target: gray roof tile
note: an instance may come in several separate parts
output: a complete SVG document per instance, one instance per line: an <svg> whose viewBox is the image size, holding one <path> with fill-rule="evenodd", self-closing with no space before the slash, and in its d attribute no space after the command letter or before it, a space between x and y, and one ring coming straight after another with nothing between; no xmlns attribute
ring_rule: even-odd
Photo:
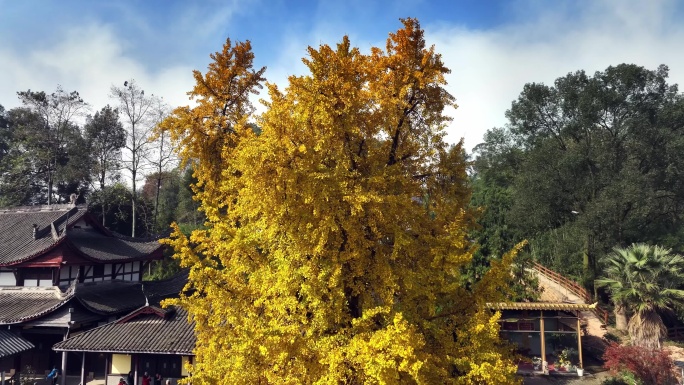
<svg viewBox="0 0 684 385"><path fill-rule="evenodd" d="M12 332L7 330L0 330L0 359L31 349L35 347L31 342L26 340Z"/></svg>
<svg viewBox="0 0 684 385"><path fill-rule="evenodd" d="M142 306L145 304L145 297L141 289L141 282L116 281L108 281L92 283L78 284L76 296L81 303L87 308L92 311L101 314L115 314L133 310Z"/></svg>
<svg viewBox="0 0 684 385"><path fill-rule="evenodd" d="M151 303L157 303L156 299L159 298L163 299L172 296L177 297L183 290L188 281L189 274L189 270L185 269L167 279L154 281L144 281L144 288L145 292L150 298Z"/></svg>
<svg viewBox="0 0 684 385"><path fill-rule="evenodd" d="M144 306L119 320L82 333L54 345L53 349L57 351L72 351L134 353L178 354L191 355L196 343L196 339L194 335L193 325L189 324L187 312L180 308L174 308L170 310L161 310L154 306Z"/></svg>
<svg viewBox="0 0 684 385"><path fill-rule="evenodd" d="M101 262L115 262L148 258L153 253L159 253L163 247L157 239L130 238L114 233L97 225L87 212L85 206L63 205L54 205L50 206L35 206L0 209L0 266L17 264L40 255L66 241L86 257ZM73 228L73 224L85 217L95 224L95 228L83 229ZM39 227L34 240L33 231L34 223Z"/></svg>
<svg viewBox="0 0 684 385"><path fill-rule="evenodd" d="M127 238L116 236L109 237L94 229L75 229L67 231L67 237L70 243L74 245L79 251L89 257L100 261L113 262L127 260L144 259L150 254L158 250L162 247L158 240Z"/></svg>
<svg viewBox="0 0 684 385"><path fill-rule="evenodd" d="M64 322L64 313L58 310L74 298L78 299L77 303L72 302L68 305L77 311L69 314L67 321L85 321L97 319L99 315L119 315L142 307L147 304L158 305L161 300L171 297L177 297L187 282L188 272L184 271L166 280L142 282L110 281L77 284L75 280L64 293L57 287L0 287L0 325L24 323L38 325ZM80 303L86 309L81 309Z"/></svg>
<svg viewBox="0 0 684 385"><path fill-rule="evenodd" d="M72 205L54 205L52 206L23 207L0 210L0 260L0 265L16 263L29 259L50 249L62 241L68 217L68 224L72 224L85 214L85 209L81 209ZM37 236L34 240L33 231L33 224L38 225ZM53 237L51 229L53 222L57 233L57 238Z"/></svg>
<svg viewBox="0 0 684 385"><path fill-rule="evenodd" d="M148 302L152 304L158 304L162 299L178 296L187 282L188 272L184 271L166 280L138 282L118 281L108 281L93 283L78 284L76 291L76 297L87 309L100 314L118 314L140 308Z"/></svg>
<svg viewBox="0 0 684 385"><path fill-rule="evenodd" d="M73 285L67 292L63 292L56 287L0 287L0 321L0 325L14 324L23 322L38 318L55 310L67 303L74 296Z"/></svg>

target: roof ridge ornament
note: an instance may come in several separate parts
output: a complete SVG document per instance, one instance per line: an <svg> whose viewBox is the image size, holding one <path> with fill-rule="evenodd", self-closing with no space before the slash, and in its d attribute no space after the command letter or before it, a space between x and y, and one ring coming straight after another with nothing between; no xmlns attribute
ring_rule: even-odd
<svg viewBox="0 0 684 385"><path fill-rule="evenodd" d="M150 306L148 297L145 292L144 285L143 281L142 283L141 281L141 290L145 298L145 307Z"/></svg>
<svg viewBox="0 0 684 385"><path fill-rule="evenodd" d="M65 235L69 224L70 215L78 213L78 207L74 205L69 205L69 210L68 210L58 218L51 222L51 231L53 240L57 241L60 237L59 226L61 226L61 223L64 223L64 229L61 235ZM61 206L66 206L65 204Z"/></svg>
<svg viewBox="0 0 684 385"><path fill-rule="evenodd" d="M75 295L80 276L81 271L78 268L76 275L76 276L71 282L66 292L64 293L68 296L72 296Z"/></svg>
<svg viewBox="0 0 684 385"><path fill-rule="evenodd" d="M55 223L57 221L53 221L50 226L51 234L54 241L58 240L59 236L58 232L56 228Z"/></svg>

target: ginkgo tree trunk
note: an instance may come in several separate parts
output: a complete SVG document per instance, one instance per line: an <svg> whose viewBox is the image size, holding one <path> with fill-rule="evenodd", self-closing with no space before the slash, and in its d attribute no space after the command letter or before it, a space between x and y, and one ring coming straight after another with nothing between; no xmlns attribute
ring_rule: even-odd
<svg viewBox="0 0 684 385"><path fill-rule="evenodd" d="M474 246L466 236L474 221L474 213L468 208L469 192L461 144L451 148L443 141L447 106L454 106L454 99L444 88L447 69L433 47L427 47L418 21L406 18L401 29L389 36L386 49L372 48L369 54L362 53L345 37L335 48L325 45L310 49L304 61L310 73L291 77L284 91L269 83L265 113L255 117L248 97L262 86L265 68L254 70L250 43L225 44L221 52L214 53L206 75L195 70L196 87L189 93L197 105L177 109L162 125L178 146L182 160L196 162L194 191L207 218L206 228L186 237L177 229L170 240L183 266L191 268L188 289L175 303L187 309L197 334L196 360L190 370L192 384L512 384L516 368L498 337L498 315L487 310L486 302L499 300L510 276L510 252L473 287L461 287L459 272L470 261ZM254 118L261 131L252 130Z"/></svg>

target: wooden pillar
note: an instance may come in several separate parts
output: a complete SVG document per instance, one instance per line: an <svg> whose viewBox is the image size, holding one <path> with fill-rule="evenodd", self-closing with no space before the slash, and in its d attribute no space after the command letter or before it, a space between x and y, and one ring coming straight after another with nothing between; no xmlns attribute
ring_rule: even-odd
<svg viewBox="0 0 684 385"><path fill-rule="evenodd" d="M67 356L68 352L63 350L62 355L62 364L60 376L60 384L62 385L66 385L66 376L67 360Z"/></svg>
<svg viewBox="0 0 684 385"><path fill-rule="evenodd" d="M581 325L579 315L579 311L577 315L578 316L577 321L577 335L579 362L579 367L583 369L583 356L582 351L581 330Z"/></svg>
<svg viewBox="0 0 684 385"><path fill-rule="evenodd" d="M109 361L110 355L109 353L105 353L105 368L104 372L105 384L109 373L109 368L110 364Z"/></svg>
<svg viewBox="0 0 684 385"><path fill-rule="evenodd" d="M541 349L542 369L546 375L547 373L548 364L546 358L545 334L543 312L544 311L540 310L540 333Z"/></svg>
<svg viewBox="0 0 684 385"><path fill-rule="evenodd" d="M82 352L82 363L80 379L80 384L85 384L85 357L86 353L84 352Z"/></svg>

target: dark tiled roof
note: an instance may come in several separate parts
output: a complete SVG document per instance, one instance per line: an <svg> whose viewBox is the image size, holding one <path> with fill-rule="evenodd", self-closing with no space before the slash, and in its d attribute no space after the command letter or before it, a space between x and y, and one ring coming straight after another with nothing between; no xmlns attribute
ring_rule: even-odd
<svg viewBox="0 0 684 385"><path fill-rule="evenodd" d="M76 297L87 309L100 314L118 314L131 311L141 307L147 303L158 304L162 299L178 296L187 282L188 275L186 270L166 280L141 282L113 281L79 284L76 291Z"/></svg>
<svg viewBox="0 0 684 385"><path fill-rule="evenodd" d="M99 322L107 320L107 316L95 313L87 309L77 301L72 300L68 304L57 309L36 319L21 323L22 327L49 327L53 328L80 327L81 325Z"/></svg>
<svg viewBox="0 0 684 385"><path fill-rule="evenodd" d="M103 262L114 262L147 258L151 254L163 247L157 239L142 239L125 237L111 232L97 225L93 228L83 229L73 228L73 224L82 218L90 218L84 206L64 205L54 205L50 206L33 206L8 209L0 209L0 265L9 265L19 263L37 256L66 241L88 258ZM39 225L35 240L33 234L33 224Z"/></svg>
<svg viewBox="0 0 684 385"><path fill-rule="evenodd" d="M101 261L114 262L124 260L142 259L154 252L162 247L158 240L128 238L120 236L107 236L95 229L74 229L67 232L67 239L81 252L91 258Z"/></svg>
<svg viewBox="0 0 684 385"><path fill-rule="evenodd" d="M113 314L127 312L145 305L145 297L142 291L140 282L132 282L115 280L102 282L79 284L77 287L76 296L83 305L90 310L102 314Z"/></svg>
<svg viewBox="0 0 684 385"><path fill-rule="evenodd" d="M144 289L146 294L150 299L150 303L157 303L162 299L173 297L177 297L183 290L188 281L189 270L184 270L167 279L155 281L144 281Z"/></svg>
<svg viewBox="0 0 684 385"><path fill-rule="evenodd" d="M161 310L153 306L144 306L118 321L84 332L54 345L52 349L59 351L133 353L180 354L192 356L196 341L192 325L188 323L187 312L180 308L174 308L170 310Z"/></svg>
<svg viewBox="0 0 684 385"><path fill-rule="evenodd" d="M0 287L0 321L0 325L20 323L41 317L59 308L72 299L74 295L73 286L67 292L63 292L56 287Z"/></svg>
<svg viewBox="0 0 684 385"><path fill-rule="evenodd" d="M31 342L24 339L10 331L6 330L0 330L0 359L31 349L35 347Z"/></svg>
<svg viewBox="0 0 684 385"><path fill-rule="evenodd" d="M75 222L85 214L85 209L79 206L67 205L53 205L51 206L21 207L10 209L0 209L0 265L20 262L40 254L50 249L63 239L66 226ZM35 240L33 234L33 224L39 225ZM52 231L53 224L56 232Z"/></svg>
<svg viewBox="0 0 684 385"><path fill-rule="evenodd" d="M80 312L69 313L70 321L94 320L92 313L103 315L120 315L142 307L147 304L158 305L161 300L171 297L177 297L187 282L188 275L185 271L166 280L145 282L111 281L78 284L74 280L67 291L63 293L58 287L0 287L0 325L23 323L40 319L44 323L52 322L50 317L57 319L62 317L61 313L56 312L74 297L87 309ZM73 302L70 306L77 310L81 307Z"/></svg>

